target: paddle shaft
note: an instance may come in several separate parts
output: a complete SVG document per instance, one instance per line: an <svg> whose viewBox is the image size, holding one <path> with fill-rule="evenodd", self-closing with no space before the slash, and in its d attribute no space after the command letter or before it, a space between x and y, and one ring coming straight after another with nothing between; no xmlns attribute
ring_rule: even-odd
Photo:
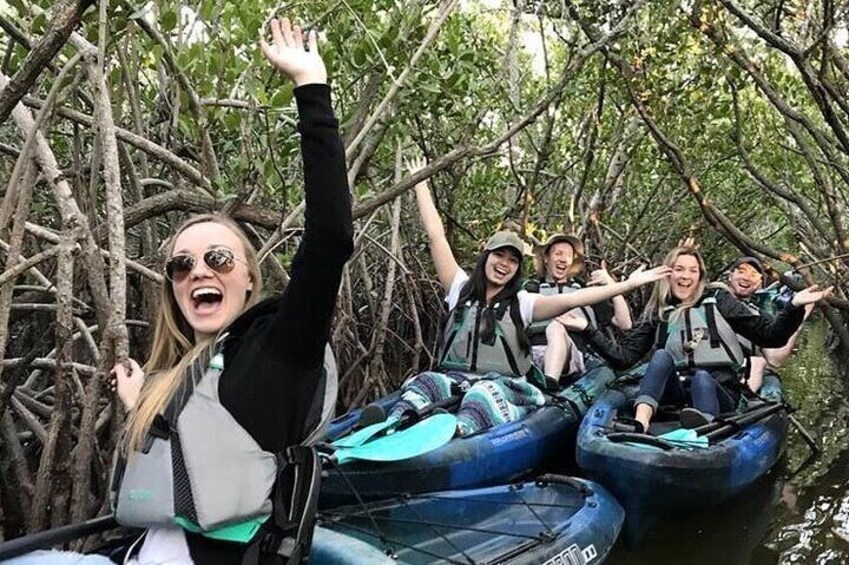
<svg viewBox="0 0 849 565"><path fill-rule="evenodd" d="M727 423L704 435L709 439L716 439L730 432L737 430L742 426L754 423L770 415L786 409L784 405L780 404L773 404L760 411L753 411L745 414L733 421L729 420L725 420Z"/></svg>
<svg viewBox="0 0 849 565"><path fill-rule="evenodd" d="M464 393L459 394L455 394L437 402L432 403L417 411L404 413L399 419L398 428L404 428L414 424L436 411L441 409L450 410L459 405Z"/></svg>
<svg viewBox="0 0 849 565"><path fill-rule="evenodd" d="M788 418L791 423L799 433L814 455L818 455L821 451L815 440L796 417L792 414L788 414Z"/></svg>
<svg viewBox="0 0 849 565"><path fill-rule="evenodd" d="M821 451L821 450L812 436L805 428L801 422L791 413L793 409L785 400L784 404L788 409L788 418L791 424L799 433L814 455L818 455ZM766 402L770 402L757 393L746 386L741 385L741 394L750 396Z"/></svg>
<svg viewBox="0 0 849 565"><path fill-rule="evenodd" d="M336 448L355 448L396 431L405 429L421 421L439 409L449 409L458 404L462 398L462 394L455 394L445 399L428 405L418 411L405 412L396 420L389 420L371 425L346 435L334 441L331 445Z"/></svg>
<svg viewBox="0 0 849 565"><path fill-rule="evenodd" d="M88 520L77 524L72 524L39 532L4 542L0 546L0 562L18 556L41 549L45 549L91 535L101 533L119 526L112 514Z"/></svg>
<svg viewBox="0 0 849 565"><path fill-rule="evenodd" d="M744 418L748 418L754 415L760 415L769 410L770 410L766 415L774 413L773 407L777 406L783 408L784 404L769 402L768 404L756 407L752 409L727 418L717 419L707 424L694 428L698 435L703 435L712 432L731 423L739 425L739 421ZM759 417L752 420L746 420L749 422L759 419Z"/></svg>

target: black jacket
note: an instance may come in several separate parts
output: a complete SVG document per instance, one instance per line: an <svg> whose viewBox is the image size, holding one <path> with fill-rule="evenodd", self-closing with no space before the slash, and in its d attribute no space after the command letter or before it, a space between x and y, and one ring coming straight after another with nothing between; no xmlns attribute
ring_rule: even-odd
<svg viewBox="0 0 849 565"><path fill-rule="evenodd" d="M225 367L219 386L221 403L264 450L276 452L302 441L307 433L307 420L323 366L324 350L330 334L330 327L343 267L353 250L353 231L344 150L330 101L330 88L326 85L306 85L294 89L300 119L301 149L304 168L306 202L304 234L291 267L290 281L282 294L255 305L231 324L224 349ZM192 559L198 564L241 563L244 545L217 541L186 532ZM275 562L267 556L262 561Z"/></svg>
<svg viewBox="0 0 849 565"><path fill-rule="evenodd" d="M736 333L763 347L782 347L803 322L804 309L791 304L776 317L761 313L755 313L727 291L721 289L707 290L704 297L712 296L716 298L718 311ZM626 369L636 364L653 348L664 348L666 335L658 335L658 329L662 321L654 314L641 320L634 328L625 332L618 343L611 340L602 332L590 327L581 334L587 341L614 369Z"/></svg>

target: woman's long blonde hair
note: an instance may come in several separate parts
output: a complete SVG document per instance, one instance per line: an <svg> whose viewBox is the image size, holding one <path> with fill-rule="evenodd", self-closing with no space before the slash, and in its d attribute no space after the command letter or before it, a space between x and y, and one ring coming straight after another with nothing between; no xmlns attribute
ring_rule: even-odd
<svg viewBox="0 0 849 565"><path fill-rule="evenodd" d="M680 256L692 256L696 258L699 268L699 279L696 291L691 299L676 305L674 315L694 305L701 299L707 283L705 264L701 255L697 249L687 246L680 246L672 249L663 260L663 265L672 267ZM650 318L655 316L662 318L666 315L664 311L670 304L670 286L668 278L656 282L651 296L644 312L644 317Z"/></svg>
<svg viewBox="0 0 849 565"><path fill-rule="evenodd" d="M211 350L215 341L214 337L196 343L194 330L183 315L176 301L170 282L165 280L160 289L160 304L156 315L151 353L144 367L146 377L135 406L129 414L125 442L127 452L140 448L144 443L149 429L155 416L163 412L182 381L188 374L193 361L205 350ZM261 300L262 281L256 251L244 232L234 220L222 214L213 213L193 216L179 226L166 244L166 257L171 257L177 237L190 226L208 222L220 224L231 230L241 241L249 275L254 291L250 292L246 302L245 310ZM191 375L198 379L203 375Z"/></svg>

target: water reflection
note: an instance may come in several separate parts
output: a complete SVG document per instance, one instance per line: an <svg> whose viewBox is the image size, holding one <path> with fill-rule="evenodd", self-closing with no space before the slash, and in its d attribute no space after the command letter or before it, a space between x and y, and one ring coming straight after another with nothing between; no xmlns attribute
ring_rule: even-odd
<svg viewBox="0 0 849 565"><path fill-rule="evenodd" d="M811 452L796 433L791 432L785 457L773 472L740 497L723 506L684 516L668 516L651 528L638 547L628 547L622 542L610 557L609 564L748 564L763 565L784 564L849 564L849 417L847 374L841 375L826 354L826 333L824 325L815 325L805 332L800 350L789 367L782 371L784 384L797 410L796 416L818 441L823 451L811 465L804 465Z"/></svg>

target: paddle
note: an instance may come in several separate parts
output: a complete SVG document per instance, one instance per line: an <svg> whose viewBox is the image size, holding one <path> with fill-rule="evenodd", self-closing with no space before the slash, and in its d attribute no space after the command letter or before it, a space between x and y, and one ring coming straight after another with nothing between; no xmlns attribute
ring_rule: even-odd
<svg viewBox="0 0 849 565"><path fill-rule="evenodd" d="M49 548L53 546L63 544L80 538L99 533L118 527L113 515L107 515L82 522L51 529L7 541L0 544L0 562L5 560L41 549Z"/></svg>
<svg viewBox="0 0 849 565"><path fill-rule="evenodd" d="M707 424L692 429L700 435L704 435L727 425L740 425L740 420L745 418L747 423L751 423L785 408L784 403L768 402L766 404L760 405L738 414L725 418L717 419Z"/></svg>
<svg viewBox="0 0 849 565"><path fill-rule="evenodd" d="M397 461L412 458L434 450L444 445L453 438L456 431L456 416L449 414L435 414L406 429L396 431L374 439L358 446L338 449L333 454L322 454L327 461L333 464L341 464L353 460L382 461L380 462Z"/></svg>
<svg viewBox="0 0 849 565"><path fill-rule="evenodd" d="M438 409L450 409L460 402L463 394L456 394L438 402L430 404L418 411L406 412L398 419L387 420L367 426L335 441L331 445L335 448L353 448L358 447L371 440L376 436L388 434L395 430L409 427L427 417Z"/></svg>
<svg viewBox="0 0 849 565"><path fill-rule="evenodd" d="M754 423L770 415L786 409L785 405L778 403L774 403L761 410L756 410L742 414L732 421L728 418L719 427L703 435L710 440L719 439L730 432L736 431L742 426Z"/></svg>
<svg viewBox="0 0 849 565"><path fill-rule="evenodd" d="M821 451L811 434L807 431L799 420L792 414L793 410L792 406L786 400L782 403L788 409L788 419L795 429L799 433L814 455L818 455ZM735 381L731 381L739 388L742 395L750 398L754 398L764 402L771 402L756 392L752 391L749 387Z"/></svg>

